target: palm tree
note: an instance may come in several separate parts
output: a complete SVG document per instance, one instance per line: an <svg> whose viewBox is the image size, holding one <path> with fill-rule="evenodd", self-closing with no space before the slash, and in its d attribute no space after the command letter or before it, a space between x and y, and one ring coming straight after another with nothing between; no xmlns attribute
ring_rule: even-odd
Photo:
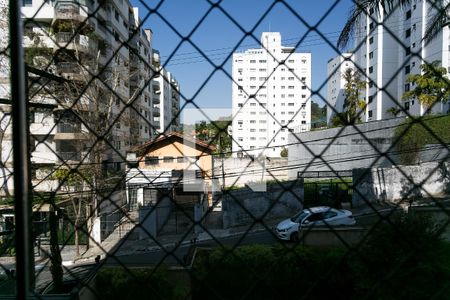
<svg viewBox="0 0 450 300"><path fill-rule="evenodd" d="M354 0L354 4L350 12L349 17L341 32L337 42L338 49L343 50L348 44L354 32L360 18L365 16L372 10L378 14L383 11L384 15L389 14L398 7L402 7L411 3L411 0ZM448 1L440 0L436 0L431 4L435 7L436 12L429 23L424 36L424 41L427 43L434 39L443 27L449 24L448 10L450 9L450 3L444 3Z"/></svg>

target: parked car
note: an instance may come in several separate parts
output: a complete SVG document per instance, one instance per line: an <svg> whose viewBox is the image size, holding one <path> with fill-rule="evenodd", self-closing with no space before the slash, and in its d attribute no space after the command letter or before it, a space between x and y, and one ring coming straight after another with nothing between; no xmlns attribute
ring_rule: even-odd
<svg viewBox="0 0 450 300"><path fill-rule="evenodd" d="M302 226L323 226L354 225L356 221L353 216L351 211L342 209L336 209L326 206L320 206L316 207L307 208L299 212L292 217L279 223L276 228L276 233L279 238L283 240L298 240L298 233Z"/></svg>

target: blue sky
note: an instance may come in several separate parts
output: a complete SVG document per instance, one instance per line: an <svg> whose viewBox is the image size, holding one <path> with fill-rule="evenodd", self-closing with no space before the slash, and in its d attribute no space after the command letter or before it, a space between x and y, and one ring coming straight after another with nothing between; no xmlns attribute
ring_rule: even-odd
<svg viewBox="0 0 450 300"><path fill-rule="evenodd" d="M338 54L316 31L309 32L306 23L315 27L334 45L347 17L352 1L348 0L335 1L331 0L299 0L285 1L292 9L294 13L283 3L270 0L236 0L210 1L214 3L218 2L226 13L217 8L211 9L211 4L205 0L178 0L146 1L132 0L133 5L140 7L140 18L146 19L143 27L153 29L153 47L160 51L162 62L170 72L174 74L180 84L182 95L188 99L193 99L197 105L203 108L231 108L231 80L224 72L231 73L231 54L237 46L239 50L258 48L259 39L262 32L267 31L281 32L283 44L287 46L294 46L299 43L296 52L312 52L312 89L317 90L326 80L326 72L327 61ZM224 71L215 69L202 55L199 49L214 63L223 66ZM195 47L178 35L188 37ZM254 36L246 36L242 29L247 32L252 32ZM226 14L233 18L242 28L238 27ZM319 97L313 96L314 101L322 103ZM323 89L319 92L325 97L327 89ZM149 9L158 9L148 15ZM270 12L263 16L271 6ZM202 23L195 28L203 17ZM300 15L301 20L294 14Z"/></svg>

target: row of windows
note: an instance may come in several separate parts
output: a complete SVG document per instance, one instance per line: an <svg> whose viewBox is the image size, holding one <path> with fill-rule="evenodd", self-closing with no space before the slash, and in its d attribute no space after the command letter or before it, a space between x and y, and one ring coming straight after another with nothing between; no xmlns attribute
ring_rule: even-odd
<svg viewBox="0 0 450 300"><path fill-rule="evenodd" d="M176 160L177 163L184 163L198 161L200 158L200 156L191 157L181 156L176 157L172 156L165 156L162 158L162 162L167 163L172 163ZM157 165L161 162L158 156L146 156L145 159L145 165Z"/></svg>

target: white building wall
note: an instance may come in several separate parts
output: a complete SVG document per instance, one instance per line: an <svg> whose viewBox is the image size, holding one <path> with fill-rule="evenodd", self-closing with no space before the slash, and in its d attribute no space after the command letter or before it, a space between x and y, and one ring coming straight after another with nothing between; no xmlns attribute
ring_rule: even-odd
<svg viewBox="0 0 450 300"><path fill-rule="evenodd" d="M386 16L381 8L379 14L373 13L361 19L358 27L355 32L355 60L358 68L367 75L367 87L365 93L367 105L364 117L365 121L381 120L394 117L386 111L391 108L404 108L410 115L423 115L425 111L417 100L402 101L402 96L407 89L413 89L413 85L407 85L406 80L409 75L420 73L420 65L426 62L430 63L436 60L441 61L442 66L448 69L449 65L449 30L446 26L431 43L425 44L423 40L428 23L431 18L430 2L426 0L417 0L396 9ZM438 104L432 109L432 113L447 113L450 104ZM380 25L376 25L377 21Z"/></svg>
<svg viewBox="0 0 450 300"><path fill-rule="evenodd" d="M311 53L295 53L293 48L281 46L281 34L277 32L263 32L261 39L262 48L247 50L241 53L233 53L232 82L232 97L233 119L232 125L233 143L232 149L235 156L253 156L264 155L270 157L278 157L284 146L288 144L287 138L289 130L297 127L302 131L310 130L311 82Z"/></svg>
<svg viewBox="0 0 450 300"><path fill-rule="evenodd" d="M344 88L345 90L345 81L343 78L344 74L347 69L354 69L353 57L352 53L344 53L328 61L327 68L327 112L327 124L330 124L332 117L336 115L336 113L343 112L343 107L345 99Z"/></svg>

